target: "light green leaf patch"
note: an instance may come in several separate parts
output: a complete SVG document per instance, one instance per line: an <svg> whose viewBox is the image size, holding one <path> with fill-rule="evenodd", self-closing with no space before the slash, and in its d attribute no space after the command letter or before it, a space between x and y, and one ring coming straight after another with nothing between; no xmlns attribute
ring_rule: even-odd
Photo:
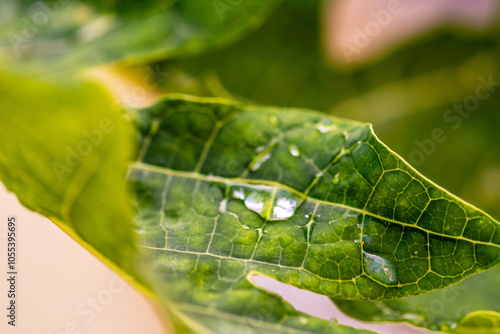
<svg viewBox="0 0 500 334"><path fill-rule="evenodd" d="M126 171L123 166L133 153L133 130L112 111L113 101L98 88L93 85L73 82L62 88L27 80L16 76L0 73L0 178L8 190L15 192L23 205L48 217L62 229L103 259L114 265L126 274L135 276L134 261L137 252L133 235L128 231L134 227L123 193L116 190L123 186Z"/></svg>

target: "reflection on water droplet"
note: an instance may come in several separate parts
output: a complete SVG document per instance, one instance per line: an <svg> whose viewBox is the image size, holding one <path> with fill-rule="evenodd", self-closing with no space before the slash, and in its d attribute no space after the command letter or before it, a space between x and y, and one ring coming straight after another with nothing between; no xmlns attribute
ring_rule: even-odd
<svg viewBox="0 0 500 334"><path fill-rule="evenodd" d="M234 198L243 200L245 197L244 191L242 189L238 189L234 191L233 190L232 197Z"/></svg>
<svg viewBox="0 0 500 334"><path fill-rule="evenodd" d="M302 226L296 226L303 230L306 241L309 242L312 236L314 230L314 226L318 223L315 219L315 216L311 216L311 218L308 222L308 223Z"/></svg>
<svg viewBox="0 0 500 334"><path fill-rule="evenodd" d="M251 228L247 225L242 225L243 226L240 228L245 229L247 230Z"/></svg>
<svg viewBox="0 0 500 334"><path fill-rule="evenodd" d="M292 217L297 207L297 201L293 199L284 197L282 198L278 198L277 201L276 206L274 206L271 218L271 220L279 220L286 219Z"/></svg>
<svg viewBox="0 0 500 334"><path fill-rule="evenodd" d="M306 325L310 322L309 321L305 316L300 316L299 319L300 324L305 325Z"/></svg>
<svg viewBox="0 0 500 334"><path fill-rule="evenodd" d="M340 176L338 172L332 179L332 183L334 184L338 184L340 179L339 176Z"/></svg>
<svg viewBox="0 0 500 334"><path fill-rule="evenodd" d="M370 278L379 283L386 285L396 285L398 282L395 257L391 254L375 254L363 252L363 263L364 271Z"/></svg>
<svg viewBox="0 0 500 334"><path fill-rule="evenodd" d="M334 125L332 121L327 119L323 119L318 123L316 125L316 129L323 133L329 132L334 130L337 128L336 125Z"/></svg>
<svg viewBox="0 0 500 334"><path fill-rule="evenodd" d="M249 209L259 214L262 214L264 210L265 204L266 199L263 193L257 192L252 192L245 198L244 202L245 206Z"/></svg>
<svg viewBox="0 0 500 334"><path fill-rule="evenodd" d="M223 199L220 203L219 208L219 213L223 213L222 212L226 211L227 201L227 199Z"/></svg>
<svg viewBox="0 0 500 334"><path fill-rule="evenodd" d="M271 155L272 154L268 153L264 155L259 159L260 160L255 161L251 167L251 171L255 171L261 167L261 165L271 157Z"/></svg>
<svg viewBox="0 0 500 334"><path fill-rule="evenodd" d="M329 321L332 326L338 326L339 324L338 320L334 318L331 318Z"/></svg>
<svg viewBox="0 0 500 334"><path fill-rule="evenodd" d="M297 146L293 144L292 144L290 145L289 146L289 150L292 155L296 157L300 156L301 153Z"/></svg>

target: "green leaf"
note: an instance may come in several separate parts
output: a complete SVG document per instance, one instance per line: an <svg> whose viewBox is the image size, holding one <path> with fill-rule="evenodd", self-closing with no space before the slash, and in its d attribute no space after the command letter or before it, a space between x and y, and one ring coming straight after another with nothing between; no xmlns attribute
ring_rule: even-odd
<svg viewBox="0 0 500 334"><path fill-rule="evenodd" d="M468 315L459 323L455 332L457 334L470 334L474 333L479 334L496 334L500 333L500 313L496 312L478 311Z"/></svg>
<svg viewBox="0 0 500 334"><path fill-rule="evenodd" d="M497 267L486 272L476 275L448 288L418 296L394 300L364 301L334 300L338 307L346 314L364 321L401 321L408 322L414 325L431 329L449 332L457 332L457 325L474 314L480 314L484 312L500 312L497 296L491 291L491 287L500 284L500 268Z"/></svg>
<svg viewBox="0 0 500 334"><path fill-rule="evenodd" d="M119 61L126 62L141 62L199 53L213 47L219 47L237 39L258 26L274 8L279 0L260 0L248 2L240 2L220 0L147 1L147 6L137 4L132 1L109 1L105 2L91 1L82 2L53 0L47 3L32 1L19 2L15 1L3 1L0 8L6 13L1 35L3 53L22 59L34 60L43 65L51 64L59 69Z"/></svg>
<svg viewBox="0 0 500 334"><path fill-rule="evenodd" d="M151 287L168 305L177 327L190 332L235 332L250 328L263 333L288 332L354 333L352 329L303 315L279 298L255 287L248 278L255 274L264 274L293 285L335 297L361 299L390 298L421 293L448 285L498 263L498 235L488 231L498 224L485 214L450 195L419 175L376 139L369 125L339 119L312 112L245 106L222 101L172 97L147 110L141 110L132 115L141 136L141 148L129 171L129 179L136 192L137 218L137 236L143 248L149 249L151 259L139 258L130 233L129 215L120 190L124 163L132 149L127 143L126 128L113 113L106 112L108 100L90 87L56 88L3 75L2 80L10 82L2 90L0 177L9 189L15 191L26 206L48 216L105 260L123 268L138 281L149 281L143 265L153 269L159 279L151 282ZM103 115L112 119L117 128L65 175L60 183L53 161L64 162L71 148L78 149L83 141L90 141L86 133L99 128ZM423 258L438 273L422 275L413 282L409 272L419 273L424 265ZM433 197L421 214L417 211L426 193ZM467 213L467 227L458 213ZM458 235L457 226L465 227L463 234ZM483 233L475 233L480 221ZM67 198L74 203L68 211ZM419 184L427 190L419 193ZM445 201L447 210L439 210Z"/></svg>
<svg viewBox="0 0 500 334"><path fill-rule="evenodd" d="M369 125L326 116L318 113L247 106L208 100L188 100L172 98L137 113L136 122L142 134L141 152L129 175L137 192L139 234L145 247L155 254L157 270L163 273L166 282L190 275L195 279L189 289L202 283L208 287L219 286L225 291L251 273L260 273L304 289L340 299L388 299L416 295L445 287L498 264L500 235L497 222L484 213L448 193L420 175L377 139ZM241 267L238 279L224 277L235 267ZM185 290L178 289L179 296L196 304ZM179 274L176 262L183 262L183 271ZM224 298L211 301L217 304L228 300ZM220 280L211 281L215 273Z"/></svg>
<svg viewBox="0 0 500 334"><path fill-rule="evenodd" d="M133 235L128 231L134 227L122 192L115 191L123 186L123 179L126 175L123 166L133 153L132 129L112 111L113 102L94 85L71 83L65 88L58 88L0 72L0 177L7 189L16 193L24 206L46 216L67 233L95 253L99 253L100 258L120 269L126 274L136 276L133 264L137 252Z"/></svg>
<svg viewBox="0 0 500 334"><path fill-rule="evenodd" d="M206 303L217 294L218 277L202 264L194 274L175 281L154 281L149 270L154 266L136 247L131 215L123 189L127 162L134 151L130 128L116 113L112 112L112 102L96 87L86 84L69 83L63 88L35 82L0 72L0 179L10 191L15 192L24 206L46 216L64 231L150 296L161 300L178 333L242 333L250 331L254 333L330 333L335 334L370 333L331 323L297 312L279 297L256 288L245 278L239 281L234 293L223 291L219 297L225 297L228 304L237 303L238 307L229 309L209 307L204 303L187 307L177 295L179 290L185 291L186 285L200 284L200 289L191 292ZM224 269L229 270L219 284L226 284L240 274L242 267L224 263ZM182 259L172 259L172 269L179 273L187 269ZM213 288L203 284L203 280L211 280L214 284Z"/></svg>

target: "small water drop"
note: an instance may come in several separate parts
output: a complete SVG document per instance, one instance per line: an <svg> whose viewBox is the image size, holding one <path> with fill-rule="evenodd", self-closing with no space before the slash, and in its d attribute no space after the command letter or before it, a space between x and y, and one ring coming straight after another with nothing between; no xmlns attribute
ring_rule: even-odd
<svg viewBox="0 0 500 334"><path fill-rule="evenodd" d="M247 225L242 225L241 228L247 230L251 228Z"/></svg>
<svg viewBox="0 0 500 334"><path fill-rule="evenodd" d="M306 241L309 242L311 239L314 229L315 225L318 223L315 219L314 220L315 216L311 216L310 220L305 225L301 226L298 227L303 230Z"/></svg>
<svg viewBox="0 0 500 334"><path fill-rule="evenodd" d="M396 285L398 282L398 278L396 268L396 261L394 255L390 254L375 254L371 253L363 252L363 263L364 271L370 278L379 283L386 285Z"/></svg>
<svg viewBox="0 0 500 334"><path fill-rule="evenodd" d="M309 323L309 319L308 319L304 316L300 316L299 319L300 324L305 325L307 325Z"/></svg>
<svg viewBox="0 0 500 334"><path fill-rule="evenodd" d="M332 326L338 326L339 324L338 320L334 318L331 318L329 321Z"/></svg>
<svg viewBox="0 0 500 334"><path fill-rule="evenodd" d="M332 131L336 129L337 127L338 126L334 125L332 121L327 119L323 119L318 123L315 125L316 129L322 133L324 133Z"/></svg>
<svg viewBox="0 0 500 334"><path fill-rule="evenodd" d="M332 179L332 183L336 185L337 184L338 184L340 180L340 176L338 172Z"/></svg>
<svg viewBox="0 0 500 334"><path fill-rule="evenodd" d="M290 145L289 146L289 150L292 155L296 157L298 157L302 154L301 153L299 149L296 145L292 144Z"/></svg>
<svg viewBox="0 0 500 334"><path fill-rule="evenodd" d="M261 167L264 162L268 160L271 156L271 154L269 153L265 154L261 157L261 158L254 162L252 166L251 167L251 171L255 171Z"/></svg>

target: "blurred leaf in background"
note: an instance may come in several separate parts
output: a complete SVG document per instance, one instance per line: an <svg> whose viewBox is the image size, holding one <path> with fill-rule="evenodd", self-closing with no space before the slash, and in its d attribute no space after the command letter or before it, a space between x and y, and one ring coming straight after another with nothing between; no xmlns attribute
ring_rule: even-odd
<svg viewBox="0 0 500 334"><path fill-rule="evenodd" d="M231 1L219 0L172 0L164 1L156 0L134 1L130 0L112 1L72 1L68 0L30 1L3 0L0 5L0 10L3 18L0 24L0 52L18 60L31 60L37 66L50 64L52 70L60 70L113 62L140 63L188 54L198 54L209 48L223 46L253 30L261 24L280 0Z"/></svg>

